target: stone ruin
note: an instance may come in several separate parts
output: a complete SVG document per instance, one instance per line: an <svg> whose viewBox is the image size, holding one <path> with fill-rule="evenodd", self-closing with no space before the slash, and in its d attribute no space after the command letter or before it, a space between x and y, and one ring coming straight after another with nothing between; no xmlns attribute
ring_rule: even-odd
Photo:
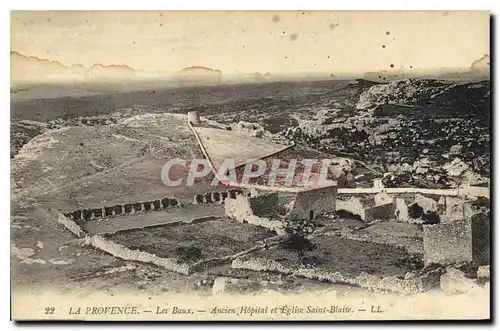
<svg viewBox="0 0 500 331"><path fill-rule="evenodd" d="M163 210L170 208L180 207L180 203L178 199L174 198L165 198L144 202L130 203L119 205L86 209L76 210L72 212L63 214L73 221L79 223L96 219L101 219L124 215L132 215L149 212Z"/></svg>
<svg viewBox="0 0 500 331"><path fill-rule="evenodd" d="M200 204L222 204L228 198L235 199L237 194L242 194L242 189L231 189L226 191L219 191L207 192L203 194L196 194L193 199L193 204L197 205Z"/></svg>
<svg viewBox="0 0 500 331"><path fill-rule="evenodd" d="M489 215L483 214L476 214L467 219L457 220L446 223L427 225L423 225L424 257L425 264L458 265L464 263L472 263L476 265L490 265L490 220Z"/></svg>
<svg viewBox="0 0 500 331"><path fill-rule="evenodd" d="M335 212L337 192L337 186L330 186L302 191L297 193L292 203L288 217L292 219L307 219L311 220L322 214L333 212Z"/></svg>
<svg viewBox="0 0 500 331"><path fill-rule="evenodd" d="M288 212L284 216L279 216L280 205L278 192L260 192L254 189L245 189L242 194L235 197L230 196L225 201L225 214L228 218L236 220L240 222L247 222L251 224L263 226L282 234L284 233L283 224L283 219L304 219L311 220L322 214L334 212L337 190L336 186L319 188L297 192L293 200L288 207Z"/></svg>
<svg viewBox="0 0 500 331"><path fill-rule="evenodd" d="M397 197L384 193L360 197L351 197L346 200L338 199L336 186L297 192L292 202L288 204L288 214L279 216L280 204L278 192L260 192L250 189L233 189L221 192L210 192L195 195L193 204L224 204L225 214L228 218L239 222L262 226L274 231L280 236L285 235L283 219L292 218L313 219L322 214L330 213L340 209L348 210L368 223L379 220L384 221L409 222L410 217L421 216L432 212L439 213L440 218L436 224L423 224L423 258L425 266L437 265L448 268L441 277L441 284L450 277L449 268L466 264L478 266L484 270L490 263L490 216L472 205L474 203L458 197L442 196L438 199L416 194L410 203L408 198ZM151 201L89 209L78 210L65 215L77 223L84 220L150 212L167 208L181 206L177 199L164 198ZM77 225L65 221L65 226L72 232L81 237L83 232ZM427 287L419 285L419 291L425 291ZM405 277L404 284L408 282Z"/></svg>
<svg viewBox="0 0 500 331"><path fill-rule="evenodd" d="M260 193L253 191L247 191L235 196L234 198L230 197L225 200L225 216L239 222L244 222L265 227L275 231L279 234L283 233L282 228L282 221L277 218L277 214L279 207L278 192L270 192Z"/></svg>

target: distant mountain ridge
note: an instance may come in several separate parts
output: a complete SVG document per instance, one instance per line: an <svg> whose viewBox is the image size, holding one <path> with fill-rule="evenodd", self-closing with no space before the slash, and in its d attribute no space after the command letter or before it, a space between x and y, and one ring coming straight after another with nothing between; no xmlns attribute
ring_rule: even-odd
<svg viewBox="0 0 500 331"><path fill-rule="evenodd" d="M116 80L125 80L133 78L136 73L134 69L126 65L105 65L98 63L94 64L90 67L86 67L80 64L75 64L68 66L61 63L59 61L40 58L33 56L27 56L15 51L10 51L11 65L11 85L26 83L43 83L71 81Z"/></svg>

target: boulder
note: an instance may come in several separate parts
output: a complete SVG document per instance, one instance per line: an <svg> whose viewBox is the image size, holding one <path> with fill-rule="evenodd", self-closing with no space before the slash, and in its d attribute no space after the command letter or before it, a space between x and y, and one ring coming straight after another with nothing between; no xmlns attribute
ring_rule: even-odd
<svg viewBox="0 0 500 331"><path fill-rule="evenodd" d="M469 166L460 159L456 158L450 162L446 164L442 167L446 172L448 176L454 177L458 177L465 173L469 168Z"/></svg>
<svg viewBox="0 0 500 331"><path fill-rule="evenodd" d="M479 287L477 283L474 280L467 278L463 272L457 269L453 268L447 268L445 274L441 275L440 282L440 287L445 293L449 295L462 294L468 294L472 293L478 289Z"/></svg>
<svg viewBox="0 0 500 331"><path fill-rule="evenodd" d="M345 176L350 173L354 173L356 169L356 166L354 161L350 159L346 158L337 158L331 160L329 165L328 168L328 172L335 178L339 178Z"/></svg>
<svg viewBox="0 0 500 331"><path fill-rule="evenodd" d="M490 265L486 265L482 266L479 266L478 268L477 275L477 279L479 284L483 284L489 282L490 282Z"/></svg>
<svg viewBox="0 0 500 331"><path fill-rule="evenodd" d="M413 163L413 170L415 174L420 175L426 174L429 171L433 164L434 163L427 158L423 158L419 160L418 160Z"/></svg>
<svg viewBox="0 0 500 331"><path fill-rule="evenodd" d="M407 163L403 163L402 165L401 163L400 170L406 172L411 172L412 170L412 166Z"/></svg>
<svg viewBox="0 0 500 331"><path fill-rule="evenodd" d="M384 188L383 179L381 179L377 178L379 179L374 179L373 182L373 187L376 188Z"/></svg>
<svg viewBox="0 0 500 331"><path fill-rule="evenodd" d="M449 153L455 155L456 155L461 153L463 149L463 146L459 144L455 145L454 145L450 148Z"/></svg>

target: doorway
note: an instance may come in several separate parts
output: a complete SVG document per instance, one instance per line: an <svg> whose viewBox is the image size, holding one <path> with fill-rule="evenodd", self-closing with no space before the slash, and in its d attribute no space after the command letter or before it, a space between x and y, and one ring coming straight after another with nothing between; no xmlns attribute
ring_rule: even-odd
<svg viewBox="0 0 500 331"><path fill-rule="evenodd" d="M310 210L309 215L309 219L312 220L314 219L314 211L312 210Z"/></svg>

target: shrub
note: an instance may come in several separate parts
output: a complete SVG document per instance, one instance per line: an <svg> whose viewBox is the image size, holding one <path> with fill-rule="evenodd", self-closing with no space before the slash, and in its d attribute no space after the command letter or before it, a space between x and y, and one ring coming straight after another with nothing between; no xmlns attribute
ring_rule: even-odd
<svg viewBox="0 0 500 331"><path fill-rule="evenodd" d="M178 247L175 252L178 257L178 261L181 262L187 263L189 262L193 262L200 259L202 255L201 249L197 247L193 246L189 246L191 247Z"/></svg>

